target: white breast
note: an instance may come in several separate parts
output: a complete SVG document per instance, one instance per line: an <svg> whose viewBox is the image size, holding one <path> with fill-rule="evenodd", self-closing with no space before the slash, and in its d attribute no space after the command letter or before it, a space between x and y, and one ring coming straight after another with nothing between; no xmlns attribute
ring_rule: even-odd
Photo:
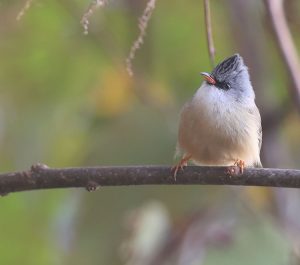
<svg viewBox="0 0 300 265"><path fill-rule="evenodd" d="M256 163L260 163L259 152L258 134L260 123L260 116L253 98L252 102L236 102L226 91L207 85L203 85L196 93L193 99L183 107L181 114L180 120L178 140L178 146L185 153L190 154L195 162L202 165L232 165L237 158L245 161L246 165L250 166Z"/></svg>

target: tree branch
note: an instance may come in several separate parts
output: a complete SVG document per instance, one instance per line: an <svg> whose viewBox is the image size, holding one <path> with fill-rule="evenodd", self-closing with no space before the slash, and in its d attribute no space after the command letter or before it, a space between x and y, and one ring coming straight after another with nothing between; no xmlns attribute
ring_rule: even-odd
<svg viewBox="0 0 300 265"><path fill-rule="evenodd" d="M131 166L123 167L119 166L111 167L94 167L53 169L41 164L33 165L29 171L6 173L0 174L0 194L5 195L11 192L45 189L83 187L89 191L93 191L100 186L150 185L178 184L189 185L228 185L251 186L283 187L300 188L300 170L284 169L250 168L246 168L241 175L237 167L230 167L232 172L230 176L227 172L229 167L206 167L188 166L182 171L178 172L177 179L174 179L169 166Z"/></svg>
<svg viewBox="0 0 300 265"><path fill-rule="evenodd" d="M295 102L297 108L300 113L300 63L298 57L297 50L293 41L292 36L288 27L284 11L283 0L265 0L266 9L267 9L278 47L288 70L288 73L292 82L293 86L288 86L290 87L290 91Z"/></svg>

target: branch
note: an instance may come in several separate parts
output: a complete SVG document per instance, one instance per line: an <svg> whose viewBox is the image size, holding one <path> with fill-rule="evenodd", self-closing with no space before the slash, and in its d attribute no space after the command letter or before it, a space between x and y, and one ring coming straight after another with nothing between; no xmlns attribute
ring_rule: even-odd
<svg viewBox="0 0 300 265"><path fill-rule="evenodd" d="M284 0L265 0L265 4L269 15L271 24L276 38L276 41L284 61L288 70L289 75L292 82L293 86L289 86L291 93L299 112L300 110L300 63L298 57L297 50L294 43L285 17L284 8L283 4Z"/></svg>
<svg viewBox="0 0 300 265"><path fill-rule="evenodd" d="M209 0L204 0L204 11L205 19L206 33L208 49L210 59L212 67L214 67L215 55L215 51L213 39L212 32L211 17Z"/></svg>
<svg viewBox="0 0 300 265"><path fill-rule="evenodd" d="M206 167L188 166L182 171L178 172L177 179L174 179L169 166L131 166L123 167L119 166L111 167L93 167L52 169L42 164L38 164L33 166L27 171L0 174L0 194L5 195L11 192L45 189L82 187L90 191L94 191L100 186L150 185L180 184L189 185L227 185L250 186L285 187L296 188L300 188L300 170L283 169L251 168L246 168L241 175L237 167L230 167L231 171L231 176L227 172L229 167Z"/></svg>

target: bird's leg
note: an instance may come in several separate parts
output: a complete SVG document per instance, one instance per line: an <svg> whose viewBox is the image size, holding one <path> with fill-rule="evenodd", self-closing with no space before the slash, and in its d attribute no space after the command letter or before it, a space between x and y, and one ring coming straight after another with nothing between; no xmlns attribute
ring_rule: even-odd
<svg viewBox="0 0 300 265"><path fill-rule="evenodd" d="M190 160L192 156L190 155L184 155L180 161L173 167L172 167L171 171L173 172L174 170L173 176L176 182L176 179L177 173L179 169L183 170L186 165L187 167L187 163L189 159Z"/></svg>
<svg viewBox="0 0 300 265"><path fill-rule="evenodd" d="M240 170L240 173L243 174L245 166L245 162L243 160L237 159L236 159L234 163L234 166L238 166Z"/></svg>

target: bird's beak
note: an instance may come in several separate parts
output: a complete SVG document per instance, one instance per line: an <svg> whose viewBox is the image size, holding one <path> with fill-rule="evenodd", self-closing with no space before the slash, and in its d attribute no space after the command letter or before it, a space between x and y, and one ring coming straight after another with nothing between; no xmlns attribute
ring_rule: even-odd
<svg viewBox="0 0 300 265"><path fill-rule="evenodd" d="M203 72L200 73L208 83L213 85L216 84L216 81L209 73Z"/></svg>

